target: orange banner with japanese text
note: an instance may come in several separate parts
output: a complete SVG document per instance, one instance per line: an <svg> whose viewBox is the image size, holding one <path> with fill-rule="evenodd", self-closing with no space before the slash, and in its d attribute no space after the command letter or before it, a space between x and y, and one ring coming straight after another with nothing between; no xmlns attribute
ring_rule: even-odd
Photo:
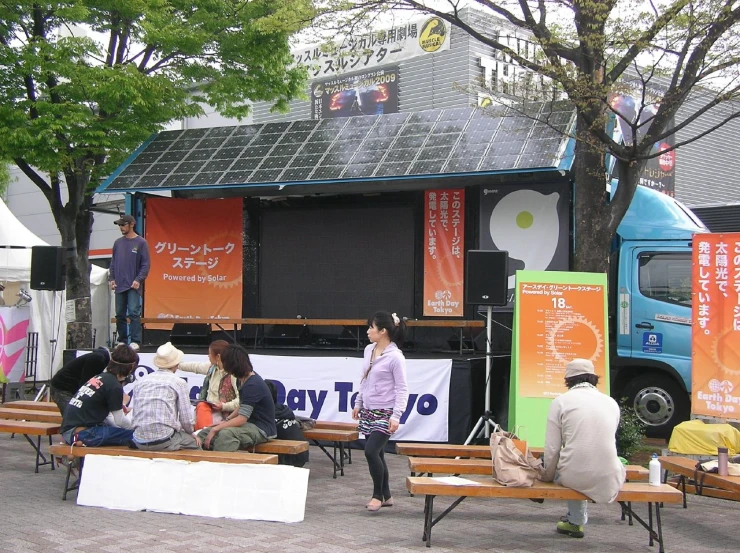
<svg viewBox="0 0 740 553"><path fill-rule="evenodd" d="M464 300L464 256L465 194L464 189L439 189L425 191L424 259L423 316L458 317L463 316Z"/></svg>
<svg viewBox="0 0 740 553"><path fill-rule="evenodd" d="M242 318L242 235L243 229L242 202L240 198L207 200L162 198L152 197L146 201L146 233L151 259L150 272L145 284L144 301L144 316L148 318L180 318L208 320L234 318ZM157 328L149 324L147 328Z"/></svg>
<svg viewBox="0 0 740 553"><path fill-rule="evenodd" d="M740 233L698 234L693 238L692 319L692 414L721 418L740 419Z"/></svg>

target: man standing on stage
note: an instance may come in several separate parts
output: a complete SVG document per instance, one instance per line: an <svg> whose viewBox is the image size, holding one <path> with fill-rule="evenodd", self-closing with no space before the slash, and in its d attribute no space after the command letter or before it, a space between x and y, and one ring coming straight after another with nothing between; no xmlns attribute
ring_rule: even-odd
<svg viewBox="0 0 740 553"><path fill-rule="evenodd" d="M112 251L112 259L109 271L109 282L111 289L115 291L115 307L117 326L117 341L124 344L128 343L130 338L130 347L138 351L142 338L142 329L140 320L142 285L148 274L150 266L150 259L147 241L135 232L135 218L130 215L124 215L114 222L120 227L122 237L115 241ZM127 316L130 322L127 327Z"/></svg>

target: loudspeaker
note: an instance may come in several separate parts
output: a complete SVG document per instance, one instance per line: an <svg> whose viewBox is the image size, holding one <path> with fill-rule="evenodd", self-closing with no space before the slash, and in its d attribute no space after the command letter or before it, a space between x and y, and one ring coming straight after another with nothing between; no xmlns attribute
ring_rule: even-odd
<svg viewBox="0 0 740 553"><path fill-rule="evenodd" d="M303 325L273 325L271 329L265 332L263 341L264 345L279 346L300 346L308 344L311 334L307 326Z"/></svg>
<svg viewBox="0 0 740 553"><path fill-rule="evenodd" d="M34 290L43 290L60 291L65 289L65 272L63 258L62 248L54 246L33 246L32 249L30 281L30 288Z"/></svg>
<svg viewBox="0 0 740 553"><path fill-rule="evenodd" d="M466 268L466 282L465 293L466 303L478 305L506 306L508 297L508 251L501 251L471 250L468 254Z"/></svg>
<svg viewBox="0 0 740 553"><path fill-rule="evenodd" d="M170 335L170 340L173 345L180 346L208 346L211 341L211 324L174 323Z"/></svg>

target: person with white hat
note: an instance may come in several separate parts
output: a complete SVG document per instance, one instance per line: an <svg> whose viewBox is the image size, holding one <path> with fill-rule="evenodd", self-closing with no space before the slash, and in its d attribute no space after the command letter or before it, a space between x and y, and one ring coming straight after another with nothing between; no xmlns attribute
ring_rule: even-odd
<svg viewBox="0 0 740 553"><path fill-rule="evenodd" d="M183 449L200 449L193 435L194 427L194 416L185 381L174 374L183 358L183 352L168 342L158 348L153 363L159 370L137 381L133 391L134 404L133 413L134 435L129 447L152 451L173 451Z"/></svg>
<svg viewBox="0 0 740 553"><path fill-rule="evenodd" d="M626 472L617 454L615 437L620 418L619 406L613 399L596 388L600 377L595 374L593 363L587 359L574 359L566 366L565 385L569 390L552 401L548 414L544 455L545 471L542 481L554 481L564 486L578 491L597 503L610 503L614 501L625 480ZM573 500L568 502L568 514L556 525L557 532L578 538L584 537L584 527L587 522L587 501Z"/></svg>

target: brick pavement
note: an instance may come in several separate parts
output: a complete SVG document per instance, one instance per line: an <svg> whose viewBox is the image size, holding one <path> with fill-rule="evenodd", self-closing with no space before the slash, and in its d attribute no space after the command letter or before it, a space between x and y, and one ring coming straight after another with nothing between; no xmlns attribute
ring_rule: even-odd
<svg viewBox="0 0 740 553"><path fill-rule="evenodd" d="M402 553L408 551L427 551L421 540L423 497L408 497L403 484L408 469L405 457L388 455L396 506L372 514L363 509L372 492L363 453L355 452L353 464L346 467L346 476L332 480L330 463L317 448L311 447L310 479L305 521L297 524L203 518L147 512L127 512L76 506L74 492L66 502L61 501L64 471L42 467L38 475L33 472L33 451L23 438L0 433L0 552L22 553L55 551L68 553L129 552L166 553L247 551L251 553L310 552ZM528 501L467 499L433 530L432 552L466 551L527 552L658 552L647 545L647 533L638 526L630 527L620 520L617 505L590 505L586 538L580 540L558 535L553 526L564 510L564 503L546 502L541 505ZM679 505L667 505L662 512L668 553L734 550L740 530L740 503L690 496L687 511ZM438 510L450 503L446 497L436 500Z"/></svg>

